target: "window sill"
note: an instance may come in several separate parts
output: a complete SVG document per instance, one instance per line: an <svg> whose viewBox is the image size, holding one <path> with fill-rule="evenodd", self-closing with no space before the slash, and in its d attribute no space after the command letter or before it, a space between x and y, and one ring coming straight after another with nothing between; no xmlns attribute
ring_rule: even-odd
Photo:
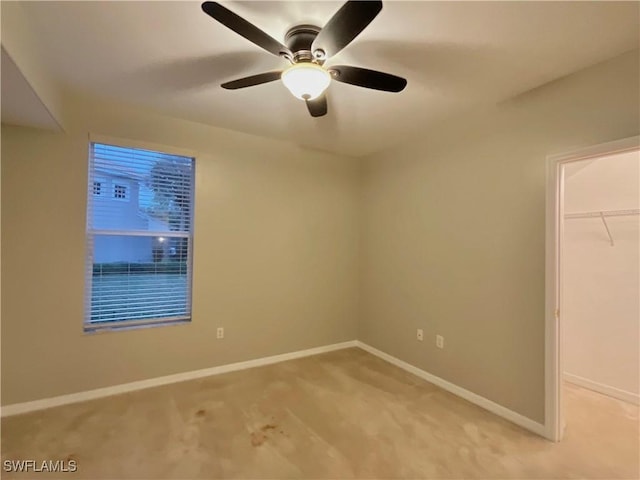
<svg viewBox="0 0 640 480"><path fill-rule="evenodd" d="M187 324L191 323L191 317L186 317L182 318L165 320L152 320L133 322L134 321L108 322L93 324L84 324L84 334L96 334L121 331L142 329L166 326L171 326Z"/></svg>

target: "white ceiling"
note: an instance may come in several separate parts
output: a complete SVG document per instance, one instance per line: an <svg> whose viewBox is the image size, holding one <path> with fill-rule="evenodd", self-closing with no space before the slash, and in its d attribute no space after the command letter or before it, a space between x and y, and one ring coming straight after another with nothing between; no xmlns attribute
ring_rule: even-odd
<svg viewBox="0 0 640 480"><path fill-rule="evenodd" d="M638 47L640 31L639 2L385 2L382 12L350 46L327 63L350 64L385 71L408 78L408 87L399 95L368 90L334 82L329 89L329 115L315 119L309 116L303 103L295 99L280 82L234 91L222 90L220 82L285 66L282 61L260 49L202 13L199 2L26 2L24 6L38 36L46 67L58 82L69 89L148 107L170 115L222 127L282 139L291 139L297 143L350 155L362 155L385 148L423 130L426 125L482 103L496 103L567 74ZM325 24L342 2L226 2L222 3L281 41L287 29L297 23Z"/></svg>

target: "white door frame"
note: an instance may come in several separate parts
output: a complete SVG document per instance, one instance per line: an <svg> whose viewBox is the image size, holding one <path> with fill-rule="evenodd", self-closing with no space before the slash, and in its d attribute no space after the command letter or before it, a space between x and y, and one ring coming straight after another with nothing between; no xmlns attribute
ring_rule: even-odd
<svg viewBox="0 0 640 480"><path fill-rule="evenodd" d="M561 286L562 275L561 266L561 242L563 234L564 216L564 166L572 162L640 149L640 135L559 154L547 155L546 242L545 289L545 429L547 438L558 443L562 438L564 431L564 417L562 405L562 390L561 386L562 376L562 325L560 321L562 309Z"/></svg>

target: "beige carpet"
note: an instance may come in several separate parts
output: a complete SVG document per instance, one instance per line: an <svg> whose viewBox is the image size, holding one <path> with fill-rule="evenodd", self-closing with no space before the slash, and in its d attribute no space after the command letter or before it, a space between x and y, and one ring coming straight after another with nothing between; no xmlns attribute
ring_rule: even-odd
<svg viewBox="0 0 640 480"><path fill-rule="evenodd" d="M57 478L117 479L174 478L494 478L542 479L563 478L637 479L639 475L638 407L568 385L568 428L565 441L555 445L356 348L273 365L2 419L2 459L64 459L76 459L79 470L74 474L55 474ZM1 478L50 478L49 474L3 474Z"/></svg>

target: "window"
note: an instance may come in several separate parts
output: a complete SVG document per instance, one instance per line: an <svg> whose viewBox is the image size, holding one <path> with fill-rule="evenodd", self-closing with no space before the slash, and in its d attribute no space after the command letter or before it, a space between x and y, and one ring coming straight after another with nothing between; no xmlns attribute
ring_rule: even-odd
<svg viewBox="0 0 640 480"><path fill-rule="evenodd" d="M114 198L121 200L125 200L128 198L127 191L127 187L126 185L118 184L114 184Z"/></svg>
<svg viewBox="0 0 640 480"><path fill-rule="evenodd" d="M194 158L145 150L95 143L91 143L89 161L89 189L87 215L87 240L85 330L153 325L190 321L191 316L191 275ZM113 195L105 195L105 185L111 183Z"/></svg>

